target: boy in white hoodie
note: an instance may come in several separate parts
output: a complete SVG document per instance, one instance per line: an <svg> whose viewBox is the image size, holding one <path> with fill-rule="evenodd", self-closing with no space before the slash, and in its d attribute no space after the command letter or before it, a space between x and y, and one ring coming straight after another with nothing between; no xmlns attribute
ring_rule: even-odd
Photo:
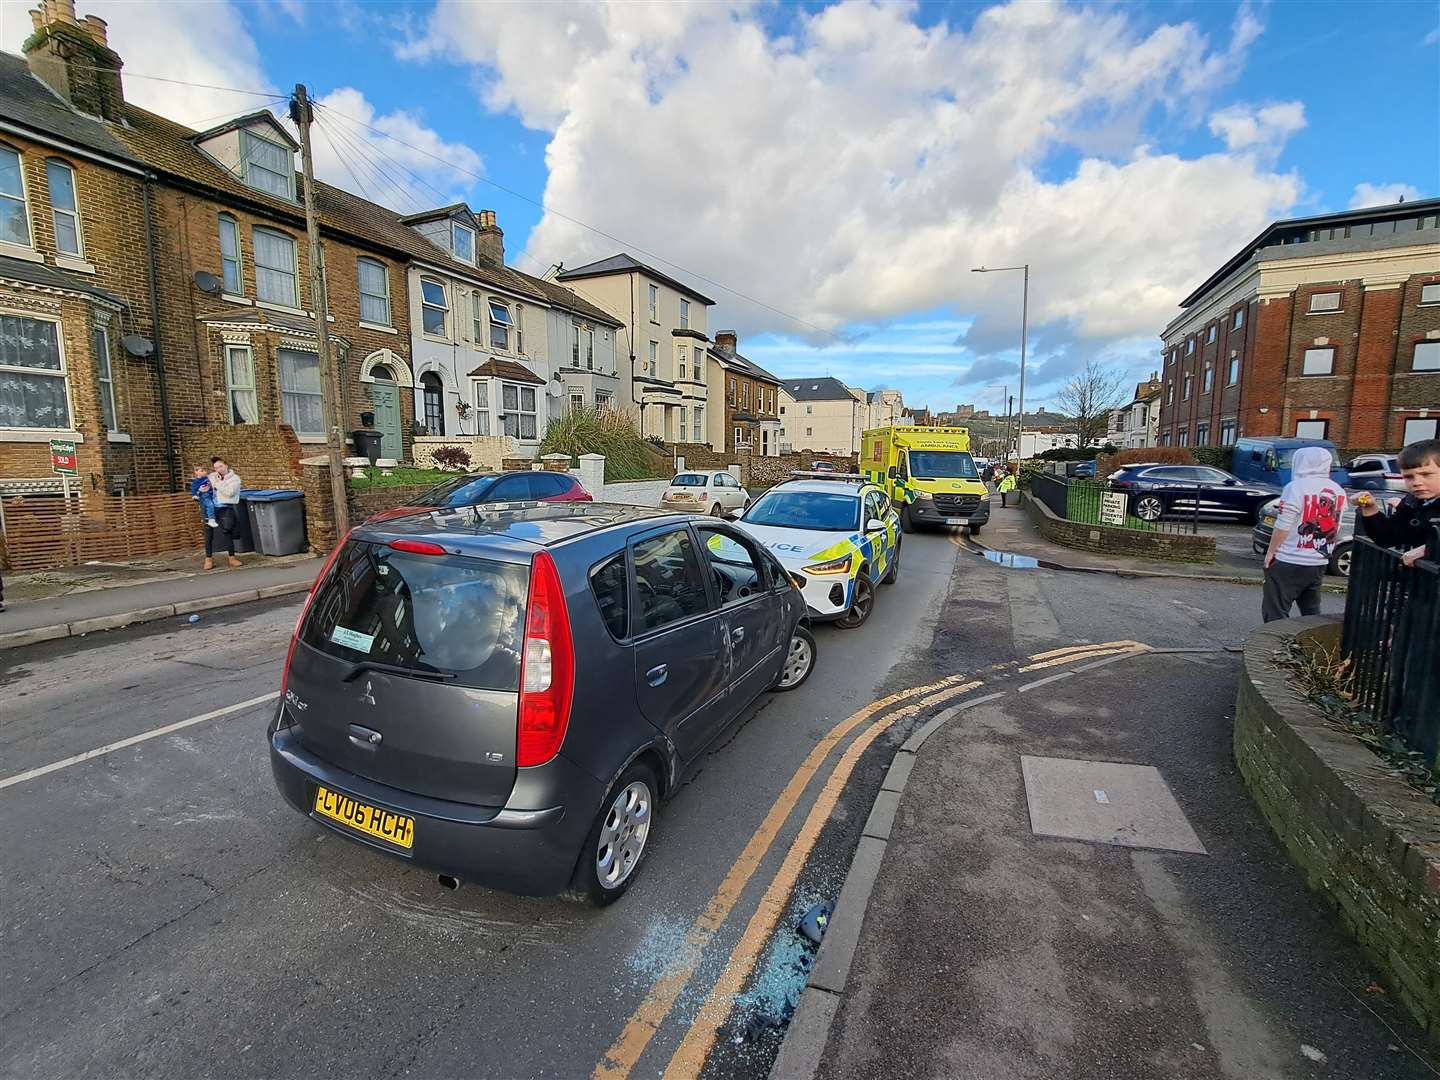
<svg viewBox="0 0 1440 1080"><path fill-rule="evenodd" d="M1292 604L1298 604L1301 616L1319 613L1321 584L1334 547L1346 501L1345 491L1329 477L1332 466L1331 451L1321 447L1302 447L1293 452L1292 479L1283 490L1276 524L1266 553L1262 613L1265 622L1288 618Z"/></svg>

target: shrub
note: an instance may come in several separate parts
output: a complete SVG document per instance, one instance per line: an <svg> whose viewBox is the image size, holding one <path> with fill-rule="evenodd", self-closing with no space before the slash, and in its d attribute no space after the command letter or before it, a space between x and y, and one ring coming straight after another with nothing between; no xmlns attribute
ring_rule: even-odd
<svg viewBox="0 0 1440 1080"><path fill-rule="evenodd" d="M436 448L433 452L433 459L437 466L449 470L462 470L471 466L471 458L467 450L459 446L448 445Z"/></svg>
<svg viewBox="0 0 1440 1080"><path fill-rule="evenodd" d="M1143 462L1149 462L1167 464L1195 464L1195 458L1190 448L1184 447L1144 447L1120 450L1112 454L1102 454L1097 458L1096 479L1104 478L1128 464Z"/></svg>
<svg viewBox="0 0 1440 1080"><path fill-rule="evenodd" d="M613 409L575 408L549 423L540 452L568 454L573 460L583 454L603 454L606 459L606 480L610 482L650 478L659 475L650 446L639 434L628 414Z"/></svg>
<svg viewBox="0 0 1440 1080"><path fill-rule="evenodd" d="M1228 471L1232 468L1233 446L1202 446L1193 448L1192 452L1194 459L1197 463L1214 467Z"/></svg>
<svg viewBox="0 0 1440 1080"><path fill-rule="evenodd" d="M1042 464L1034 459L1028 459L1020 462L1016 481L1018 490L1030 491L1032 477L1037 473L1044 471Z"/></svg>

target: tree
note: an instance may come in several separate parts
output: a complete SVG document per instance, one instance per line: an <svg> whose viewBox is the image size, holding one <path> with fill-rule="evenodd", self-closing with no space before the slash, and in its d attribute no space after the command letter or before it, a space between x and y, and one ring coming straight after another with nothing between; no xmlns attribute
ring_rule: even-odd
<svg viewBox="0 0 1440 1080"><path fill-rule="evenodd" d="M1110 412L1126 400L1123 391L1125 376L1119 369L1106 367L1092 357L1087 361L1084 369L1072 376L1055 396L1056 405L1064 412L1073 415L1080 448L1107 434Z"/></svg>

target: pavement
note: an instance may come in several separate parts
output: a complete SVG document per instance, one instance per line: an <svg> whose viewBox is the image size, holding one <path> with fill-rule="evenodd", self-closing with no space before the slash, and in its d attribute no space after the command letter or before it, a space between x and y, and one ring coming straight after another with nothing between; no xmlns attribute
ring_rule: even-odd
<svg viewBox="0 0 1440 1080"><path fill-rule="evenodd" d="M126 563L92 563L84 566L8 576L5 583L6 609L0 613L0 650L112 629L128 625L211 611L221 608L308 590L319 568L315 556L308 554L275 557L240 555L241 568L227 568L222 555L215 570L202 570L203 551Z"/></svg>
<svg viewBox="0 0 1440 1080"><path fill-rule="evenodd" d="M1233 650L1259 625L1259 594L1246 585L1004 568L958 548L949 534L908 533L898 583L881 588L872 620L856 631L817 627L817 673L797 692L763 696L712 747L672 800L659 807L647 864L624 899L605 910L477 888L441 889L431 874L348 841L289 809L273 788L263 737L300 598L282 597L215 611L196 624L169 620L0 652L1 878L9 883L0 935L0 1077L309 1076L750 1080L767 1075L785 1046L787 1023L813 975L835 1000L813 1063L829 1076L1125 1077L1310 1075L1292 1063L1298 1038L1346 1067L1315 1075L1409 1076L1389 1042L1414 1034L1368 987L1366 972L1253 813L1229 763L1226 703L1234 698ZM1147 853L1032 836L1018 776L1020 753L1156 765L1208 855ZM818 901L837 905L823 948L847 963L816 954L793 928ZM1124 640L1200 653L1099 655L1101 643ZM1053 649L1081 649L1084 662L1020 671ZM1265 1056L1222 1065L1256 1031ZM1020 686L1115 657L1122 659L1023 691ZM1330 975L1358 994L1371 1014L1323 981ZM1390 1072L1350 1068L1367 1054Z"/></svg>

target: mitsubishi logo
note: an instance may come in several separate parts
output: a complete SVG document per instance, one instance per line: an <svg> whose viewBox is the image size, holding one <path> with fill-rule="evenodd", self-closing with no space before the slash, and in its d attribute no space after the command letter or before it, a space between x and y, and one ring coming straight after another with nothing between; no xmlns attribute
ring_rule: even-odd
<svg viewBox="0 0 1440 1080"><path fill-rule="evenodd" d="M365 690L360 699L361 701L375 707L377 703L372 693L372 682L367 679Z"/></svg>

